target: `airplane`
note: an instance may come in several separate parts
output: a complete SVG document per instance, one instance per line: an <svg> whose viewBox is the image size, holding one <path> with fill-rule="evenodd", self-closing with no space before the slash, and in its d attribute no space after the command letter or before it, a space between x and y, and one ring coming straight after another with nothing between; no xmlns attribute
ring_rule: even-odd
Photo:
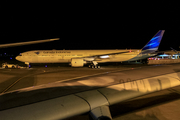
<svg viewBox="0 0 180 120"><path fill-rule="evenodd" d="M40 43L49 42L57 40L59 40L59 38L54 38L52 39L41 40L35 41L22 42L16 43L12 43L4 44L0 44L0 48L4 48L18 46L27 45Z"/></svg>
<svg viewBox="0 0 180 120"><path fill-rule="evenodd" d="M146 74L147 76L143 78L137 79L137 78L131 81L122 79L121 72L107 73L100 76L100 75L91 78L91 79L100 80L104 79L109 80L115 81L116 80L120 82L106 86L101 86L97 88L94 86L79 86L71 85L73 86L67 86L71 91L73 93L68 93L66 86L62 86L63 83L56 83L45 85L38 86L34 86L17 90L11 91L7 93L0 94L0 103L2 103L0 109L0 113L1 119L6 120L6 119L23 120L25 119L30 120L37 120L41 119L45 120L58 119L64 119L78 115L86 113L90 113L90 114L94 120L100 119L98 120L104 119L111 120L112 118L109 108L109 106L114 105L121 102L129 100L133 98L162 90L174 87L180 85L180 72L178 71L167 73L167 69L159 75L152 75ZM179 68L176 64L172 69ZM84 81L89 80L89 78L85 78ZM84 88L89 88L84 90L78 90ZM152 73L157 73L151 69ZM58 92L60 94L51 94ZM51 92L44 92L49 91ZM156 70L159 71L159 69ZM94 89L91 88L94 87Z"/></svg>
<svg viewBox="0 0 180 120"><path fill-rule="evenodd" d="M72 66L70 67L83 67L85 63L86 64L90 64L89 67L94 68L99 68L101 67L97 64L99 63L114 62L134 61L135 61L143 59L156 55L156 53L153 53L157 51L164 33L166 31L164 30L159 30L155 35L141 50L133 49L129 50L125 49L126 50L36 50L24 52L17 56L16 59L17 60L23 62L29 66L30 63L68 63Z"/></svg>

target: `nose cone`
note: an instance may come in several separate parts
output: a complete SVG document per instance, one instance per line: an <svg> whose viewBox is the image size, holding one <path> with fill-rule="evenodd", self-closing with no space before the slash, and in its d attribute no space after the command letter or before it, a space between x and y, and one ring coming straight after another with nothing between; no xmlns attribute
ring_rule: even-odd
<svg viewBox="0 0 180 120"><path fill-rule="evenodd" d="M21 56L16 56L16 58L15 59L19 61L21 61Z"/></svg>

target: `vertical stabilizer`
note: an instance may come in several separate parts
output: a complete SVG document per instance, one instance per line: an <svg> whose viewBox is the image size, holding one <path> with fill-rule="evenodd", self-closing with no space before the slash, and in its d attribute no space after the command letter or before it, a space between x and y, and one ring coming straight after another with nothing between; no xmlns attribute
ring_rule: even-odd
<svg viewBox="0 0 180 120"><path fill-rule="evenodd" d="M151 53L157 51L160 44L162 38L165 31L166 30L159 30L153 38L142 48L142 53L141 51L142 54L147 53Z"/></svg>

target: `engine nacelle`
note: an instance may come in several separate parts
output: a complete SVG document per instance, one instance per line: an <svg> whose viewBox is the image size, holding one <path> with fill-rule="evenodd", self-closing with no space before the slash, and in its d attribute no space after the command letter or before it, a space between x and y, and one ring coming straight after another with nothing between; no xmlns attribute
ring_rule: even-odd
<svg viewBox="0 0 180 120"><path fill-rule="evenodd" d="M87 61L85 61L82 59L72 59L71 62L71 66L74 67L83 67L86 62Z"/></svg>

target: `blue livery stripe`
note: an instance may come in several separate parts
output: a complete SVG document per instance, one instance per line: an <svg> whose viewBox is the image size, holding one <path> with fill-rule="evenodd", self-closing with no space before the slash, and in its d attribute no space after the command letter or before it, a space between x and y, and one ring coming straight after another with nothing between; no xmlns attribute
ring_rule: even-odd
<svg viewBox="0 0 180 120"><path fill-rule="evenodd" d="M160 44L162 38L165 30L162 30L158 31L156 35L143 47L142 51L145 50L153 50L153 51L157 50Z"/></svg>

